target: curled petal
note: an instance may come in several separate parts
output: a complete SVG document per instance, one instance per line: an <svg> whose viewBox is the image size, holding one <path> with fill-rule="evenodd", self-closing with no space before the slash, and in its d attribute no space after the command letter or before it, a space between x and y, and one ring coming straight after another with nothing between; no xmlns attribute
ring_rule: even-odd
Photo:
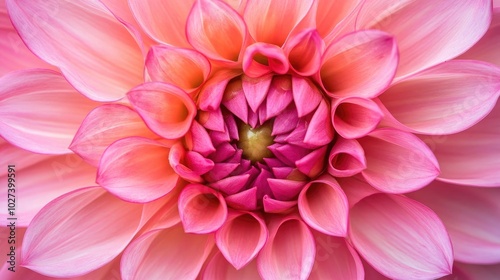
<svg viewBox="0 0 500 280"><path fill-rule="evenodd" d="M264 195L263 200L263 207L265 212L268 213L289 213L293 207L294 207L298 204L296 200L292 201L283 201L270 198L268 195Z"/></svg>
<svg viewBox="0 0 500 280"><path fill-rule="evenodd" d="M173 85L159 82L153 82L141 85L131 90L127 95L134 108L141 116L150 129L159 135L170 140L184 136L188 131L196 114L196 107L193 101L186 92Z"/></svg>
<svg viewBox="0 0 500 280"><path fill-rule="evenodd" d="M298 200L298 209L303 220L311 227L323 233L330 235L343 237L347 235L348 213L348 201L343 191L333 177L326 175L307 184L300 193Z"/></svg>
<svg viewBox="0 0 500 280"><path fill-rule="evenodd" d="M313 151L309 154L305 156L301 159L295 162L297 169L304 174L311 178L317 177L324 169L324 160L327 150L327 146L323 146L323 147Z"/></svg>
<svg viewBox="0 0 500 280"><path fill-rule="evenodd" d="M187 49L183 49L169 46L159 45L151 48L145 62L147 72L152 80L174 84L181 88L187 92L192 92L202 85L207 79L211 69L209 61L201 54L193 50Z"/></svg>
<svg viewBox="0 0 500 280"><path fill-rule="evenodd" d="M381 120L383 113L377 104L370 99L355 97L348 97L335 100L332 105L332 123L336 131L343 137L347 139L353 139L362 137L374 130Z"/></svg>
<svg viewBox="0 0 500 280"><path fill-rule="evenodd" d="M53 154L66 154L71 153L68 147L79 126L89 111L96 107L98 103L89 100L75 90L62 75L51 70L39 69L14 71L0 78L0 135L10 142L22 148L36 153Z"/></svg>
<svg viewBox="0 0 500 280"><path fill-rule="evenodd" d="M491 0L465 0L457 1L452 5L446 2L440 2L437 6L433 0L417 1L406 0L402 1L382 0L384 1L365 1L359 13L356 25L358 29L379 29L391 34L396 38L401 56L398 68L398 76L403 76L432 66L453 58L465 51L477 42L486 31L491 21Z"/></svg>
<svg viewBox="0 0 500 280"><path fill-rule="evenodd" d="M136 233L140 225L143 208L142 204L134 204L125 202L115 197L101 188L97 187L91 187L77 190L66 194L54 200L45 206L34 218L26 232L22 247L22 265L43 274L55 277L69 277L82 275L96 269L110 261L124 249Z"/></svg>
<svg viewBox="0 0 500 280"><path fill-rule="evenodd" d="M474 125L486 116L494 107L500 93L500 68L478 61L452 60L410 76L391 86L384 94L379 97L384 105L396 120L416 133L430 134L451 134L462 131Z"/></svg>
<svg viewBox="0 0 500 280"><path fill-rule="evenodd" d="M115 141L104 153L100 162L96 182L112 193L125 200L135 202L146 202L155 200L169 193L176 185L179 177L173 170L168 162L169 149L162 144L149 139L138 137L131 137Z"/></svg>
<svg viewBox="0 0 500 280"><path fill-rule="evenodd" d="M303 280L308 278L311 272L314 262L316 252L314 238L307 225L303 223L299 217L292 215L281 218L274 217L269 225L269 238L257 258L257 264L259 273L262 278L266 280L271 279L299 279Z"/></svg>
<svg viewBox="0 0 500 280"><path fill-rule="evenodd" d="M380 272L391 279L435 279L451 273L453 258L452 247L445 227L434 212L420 203L399 195L375 194L359 201L350 211L350 220L349 235L357 251L373 266Z"/></svg>
<svg viewBox="0 0 500 280"><path fill-rule="evenodd" d="M293 99L295 103L300 105L296 107L299 118L308 114L318 107L323 97L321 93L315 85L309 80L293 77L292 78Z"/></svg>
<svg viewBox="0 0 500 280"><path fill-rule="evenodd" d="M28 4L18 0L7 0L7 5L12 22L27 45L33 52L46 61L60 68L65 77L76 89L92 99L100 101L113 101L123 98L128 90L143 81L143 56L140 48L132 36L122 23L118 21L106 7L99 0L80 0L70 1L42 0L32 1Z"/></svg>
<svg viewBox="0 0 500 280"><path fill-rule="evenodd" d="M231 280L235 279L244 280L254 280L260 278L257 270L256 261L252 261L243 267L237 270L232 264L228 262L220 252L218 252L212 257L203 273L203 279L208 279Z"/></svg>
<svg viewBox="0 0 500 280"><path fill-rule="evenodd" d="M398 64L398 52L395 39L390 34L375 30L366 30L348 34L331 44L327 49L323 57L323 63L317 78L326 92L330 95L336 97L356 96L369 98L374 97L380 94L389 86L396 72Z"/></svg>
<svg viewBox="0 0 500 280"><path fill-rule="evenodd" d="M289 66L288 60L285 54L281 48L275 45L264 43L255 43L246 48L243 58L243 70L247 76L252 77L259 77L272 72L275 72L279 74L284 74L288 72Z"/></svg>
<svg viewBox="0 0 500 280"><path fill-rule="evenodd" d="M380 129L374 131L366 137L358 140L364 150L367 164L367 168L361 172L366 181L379 190L390 193L402 193L416 190L425 186L437 177L440 173L438 162L430 149L422 141L412 134L392 129Z"/></svg>
<svg viewBox="0 0 500 280"><path fill-rule="evenodd" d="M453 245L454 253L454 259L461 262L483 264L491 264L500 262L500 229L497 222L500 218L500 206L498 202L500 195L500 189L496 188L475 188L453 185L437 181L433 181L429 186L418 191L409 194L410 197L423 203L435 211L442 220L447 229Z"/></svg>
<svg viewBox="0 0 500 280"><path fill-rule="evenodd" d="M133 241L124 252L121 262L121 275L124 280L141 279L163 279L167 280L188 279L195 279L212 249L214 244L213 237L209 235L197 234L189 234L185 233L180 225L169 228L160 230L154 230L146 233Z"/></svg>
<svg viewBox="0 0 500 280"><path fill-rule="evenodd" d="M177 174L184 179L190 182L203 182L202 175L208 172L213 169L214 165L213 161L204 157L196 152L190 151L186 151L181 143L175 143L171 148L169 154L169 162L176 174Z"/></svg>
<svg viewBox="0 0 500 280"><path fill-rule="evenodd" d="M194 4L187 20L186 32L189 43L196 49L211 59L232 62L237 62L240 58L240 53L246 41L246 27L244 22L240 15L224 2L220 1L197 0Z"/></svg>
<svg viewBox="0 0 500 280"><path fill-rule="evenodd" d="M302 76L311 76L317 72L321 64L322 55L325 48L325 44L316 29L308 29L292 37L285 45L284 50L287 55L290 66L296 73Z"/></svg>
<svg viewBox="0 0 500 280"><path fill-rule="evenodd" d="M237 213L235 212L229 216L224 225L216 232L215 237L216 243L219 249L227 260L237 269L240 269L247 265L260 251L266 242L268 235L267 227L264 220L252 212L246 213Z"/></svg>
<svg viewBox="0 0 500 280"><path fill-rule="evenodd" d="M224 199L221 194L211 188L198 184L190 184L184 188L179 197L179 214L186 233L196 233L201 234L215 231L221 227L226 220L228 210Z"/></svg>
<svg viewBox="0 0 500 280"><path fill-rule="evenodd" d="M157 135L150 131L138 114L129 107L117 104L107 104L98 107L91 111L83 121L74 138L69 148L89 163L97 167L101 157L107 147L115 141L124 138L134 136L139 136L149 138L158 138Z"/></svg>
<svg viewBox="0 0 500 280"><path fill-rule="evenodd" d="M334 136L334 131L332 126L330 123L331 116L330 113L330 109L326 101L322 100L320 103L308 125L306 133L304 139L304 143L311 144L318 146L326 145L332 141Z"/></svg>
<svg viewBox="0 0 500 280"><path fill-rule="evenodd" d="M336 177L349 177L354 175L364 170L367 166L363 148L358 141L354 140L350 140L342 138L338 138L331 150L328 160L328 172L332 175Z"/></svg>

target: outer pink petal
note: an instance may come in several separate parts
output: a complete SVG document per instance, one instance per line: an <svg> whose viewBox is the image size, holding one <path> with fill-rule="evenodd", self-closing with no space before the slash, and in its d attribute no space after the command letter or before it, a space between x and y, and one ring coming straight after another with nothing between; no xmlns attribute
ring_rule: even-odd
<svg viewBox="0 0 500 280"><path fill-rule="evenodd" d="M102 156L99 166L97 177L97 183L124 200L143 203L157 199L169 193L176 185L179 177L173 170L169 164L168 160L169 148L158 142L146 138L136 137L129 137L115 142L110 146L106 150Z"/></svg>
<svg viewBox="0 0 500 280"><path fill-rule="evenodd" d="M68 277L81 275L98 268L110 261L121 252L136 233L141 221L143 205L133 204L122 201L98 187L77 190L64 195L51 202L38 213L31 223L24 238L22 250L22 265L31 269L49 276Z"/></svg>
<svg viewBox="0 0 500 280"><path fill-rule="evenodd" d="M252 1L248 1L244 14L245 21L248 25L249 32L254 39L258 42L262 42L276 45L281 47L285 42L291 32L296 26L305 16L311 8L313 1L311 0L287 0L277 1L256 0Z"/></svg>
<svg viewBox="0 0 500 280"><path fill-rule="evenodd" d="M398 54L396 40L388 34L377 30L365 30L351 33L332 43L327 49L323 57L323 61L317 79L328 94L335 97L355 96L360 97L374 97L380 94L392 81L398 65ZM378 71L373 71L374 67Z"/></svg>
<svg viewBox="0 0 500 280"><path fill-rule="evenodd" d="M204 83L210 73L211 68L210 63L203 55L193 50L176 48L168 46L158 45L151 48L146 60L146 69L152 81L159 81L174 84L186 91L191 92L195 90Z"/></svg>
<svg viewBox="0 0 500 280"><path fill-rule="evenodd" d="M428 186L414 193L409 194L410 197L423 203L435 211L444 222L453 244L455 260L469 263L486 264L491 264L500 262L500 228L497 223L500 219L500 188L475 188L453 185L437 181L435 181Z"/></svg>
<svg viewBox="0 0 500 280"><path fill-rule="evenodd" d="M184 136L190 128L196 112L196 107L193 101L189 95L181 89L171 84L156 82L152 82L143 84L131 90L127 95L135 110L141 115L148 127L162 137L169 139L174 139Z"/></svg>
<svg viewBox="0 0 500 280"><path fill-rule="evenodd" d="M432 152L422 141L412 134L392 129L378 129L368 135L368 136L358 140L364 150L367 164L367 168L361 172L366 181L379 190L390 193L402 193L412 191L423 187L436 178L439 174L439 166L437 161Z"/></svg>
<svg viewBox="0 0 500 280"><path fill-rule="evenodd" d="M28 5L18 0L5 0L14 25L29 48L44 60L59 67L64 75L73 86L87 96L95 100L104 101L110 101L122 98L129 89L143 81L142 72L143 59L141 50L131 35L99 0L83 0L67 1L43 0L31 1Z"/></svg>
<svg viewBox="0 0 500 280"><path fill-rule="evenodd" d="M202 279L207 280L211 280L215 279L220 280L232 280L236 279L241 280L256 280L261 279L258 273L256 261L251 262L240 269L235 269L232 264L227 261L221 253L216 253L209 262L205 270L204 270Z"/></svg>
<svg viewBox="0 0 500 280"><path fill-rule="evenodd" d="M300 193L298 200L298 209L303 220L311 227L325 234L343 237L347 235L348 217L348 202L344 193L334 178L328 175L319 178L307 184Z"/></svg>
<svg viewBox="0 0 500 280"><path fill-rule="evenodd" d="M240 53L246 43L247 32L245 23L239 14L229 6L221 1L197 0L192 9L187 20L186 32L189 43L196 49L210 58L217 60L228 62L237 62L240 58Z"/></svg>
<svg viewBox="0 0 500 280"><path fill-rule="evenodd" d="M157 41L180 47L189 47L185 34L186 21L190 10L195 1L196 0L176 1L150 0L146 1L140 0L128 0L131 9L134 15L141 26L146 32L150 36Z"/></svg>
<svg viewBox="0 0 500 280"><path fill-rule="evenodd" d="M480 122L471 128L457 134L442 136L431 136L421 137L434 153L440 165L441 173L437 179L448 182L458 184L493 187L500 186L500 156L500 141L498 140L500 136L500 128L499 124L500 116L500 102L497 102L496 106L490 114Z"/></svg>
<svg viewBox="0 0 500 280"><path fill-rule="evenodd" d="M180 217L183 225L184 231L187 233L192 233L203 234L213 232L219 229L226 221L228 212L226 203L222 195L214 189L198 184L188 184L182 191L179 197L178 205Z"/></svg>
<svg viewBox="0 0 500 280"><path fill-rule="evenodd" d="M98 103L89 100L74 90L67 82L62 75L51 70L36 69L12 72L0 78L0 135L10 142L20 147L34 152L50 154L60 154L71 153L68 147L80 124L90 110L96 107Z"/></svg>
<svg viewBox="0 0 500 280"><path fill-rule="evenodd" d="M7 165L15 165L15 170L18 178L12 177L17 183L17 187L15 193L9 192L7 186L0 191L6 199L0 202L1 208L6 210L0 212L0 216L6 222L8 215L7 208L7 199L8 193L12 194L20 200L16 205L15 213L17 218L16 226L28 226L35 215L44 206L52 200L61 195L79 188L88 186L94 184L96 169L85 163L77 156L73 154L69 155L53 156L34 154L5 143L0 144L0 154L2 155L0 162L6 168L0 172L1 181L7 184L8 180L7 171Z"/></svg>
<svg viewBox="0 0 500 280"><path fill-rule="evenodd" d="M121 275L124 280L139 279L161 279L166 280L191 279L195 279L213 247L214 241L211 235L188 234L184 233L182 226L178 225L171 228L160 230L156 230L146 233L131 243L124 253L121 262Z"/></svg>
<svg viewBox="0 0 500 280"><path fill-rule="evenodd" d="M98 166L101 157L107 147L116 140L132 136L140 136L148 138L158 138L158 136L149 130L138 114L128 107L116 104L107 104L98 107L89 113L82 123L71 144L70 149L80 156L86 161L94 166Z"/></svg>
<svg viewBox="0 0 500 280"><path fill-rule="evenodd" d="M321 64L322 55L325 48L325 44L316 29L308 29L292 37L285 45L284 50L287 55L290 66L298 75L305 76L311 76L317 72Z"/></svg>
<svg viewBox="0 0 500 280"><path fill-rule="evenodd" d="M407 75L448 60L464 52L480 39L487 29L491 20L491 0L462 0L451 3L446 1L437 3L431 0L419 1L404 0L400 1L385 0L381 1L366 1L358 16L357 23L358 29L379 29L391 34L396 38L401 56L398 68L398 76Z"/></svg>
<svg viewBox="0 0 500 280"><path fill-rule="evenodd" d="M233 212L221 228L215 233L216 243L219 249L227 260L231 263L233 267L239 270L247 265L261 250L268 238L268 232L265 222L262 218L251 212L245 213L239 213Z"/></svg>
<svg viewBox="0 0 500 280"><path fill-rule="evenodd" d="M314 262L316 249L313 236L306 224L301 221L300 217L292 215L284 217L274 217L269 225L269 230L270 236L257 258L257 264L260 276L264 279L299 279L303 280L308 278L311 272Z"/></svg>
<svg viewBox="0 0 500 280"><path fill-rule="evenodd" d="M482 62L462 60L452 60L415 74L393 85L383 94L379 98L395 119L414 132L428 134L450 134L462 131L474 125L487 115L494 107L500 93L500 68Z"/></svg>
<svg viewBox="0 0 500 280"><path fill-rule="evenodd" d="M363 1L359 0L348 1L340 0L317 0L317 8L315 12L316 29L323 38L327 36L332 30L350 14L351 14L356 6Z"/></svg>
<svg viewBox="0 0 500 280"><path fill-rule="evenodd" d="M363 265L358 255L354 249L345 239L322 234L317 232L313 232L316 243L316 253L315 262L309 279L312 280L333 279L344 280L360 280L364 279Z"/></svg>
<svg viewBox="0 0 500 280"><path fill-rule="evenodd" d="M496 64L500 66L500 57L498 54L498 46L500 46L500 4L498 4L496 4L496 8L493 9L493 18L490 26L488 30L484 36L471 48L465 53L460 56L459 55L459 59L471 59L485 61ZM500 2L496 1L498 3Z"/></svg>
<svg viewBox="0 0 500 280"><path fill-rule="evenodd" d="M350 177L360 172L366 168L366 160L363 149L357 140L350 140L339 137L333 146L330 152L328 159L328 173L336 177Z"/></svg>
<svg viewBox="0 0 500 280"><path fill-rule="evenodd" d="M451 273L453 258L452 247L445 227L434 212L420 203L399 195L375 194L358 202L350 211L350 237L357 251L372 265L380 272L389 278L404 279L434 279Z"/></svg>

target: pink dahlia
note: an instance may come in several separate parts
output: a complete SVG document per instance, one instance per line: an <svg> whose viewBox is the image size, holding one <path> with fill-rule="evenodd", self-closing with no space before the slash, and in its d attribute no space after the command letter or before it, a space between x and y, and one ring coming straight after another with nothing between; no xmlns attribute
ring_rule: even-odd
<svg viewBox="0 0 500 280"><path fill-rule="evenodd" d="M1 279L382 279L496 279L500 273L500 43L500 2L491 0L421 1L361 0L240 0L0 0L1 53L0 82L1 207L3 265Z"/></svg>

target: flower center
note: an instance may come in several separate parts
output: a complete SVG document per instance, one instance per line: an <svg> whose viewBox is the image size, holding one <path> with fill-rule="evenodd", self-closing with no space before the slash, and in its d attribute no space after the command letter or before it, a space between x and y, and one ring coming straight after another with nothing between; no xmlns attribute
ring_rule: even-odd
<svg viewBox="0 0 500 280"><path fill-rule="evenodd" d="M268 148L273 142L274 137L272 135L272 127L269 122L256 128L252 128L249 124L243 123L239 126L239 140L237 146L243 151L243 156L252 161L253 163L258 162L262 162L263 158L269 158L273 156L272 152Z"/></svg>

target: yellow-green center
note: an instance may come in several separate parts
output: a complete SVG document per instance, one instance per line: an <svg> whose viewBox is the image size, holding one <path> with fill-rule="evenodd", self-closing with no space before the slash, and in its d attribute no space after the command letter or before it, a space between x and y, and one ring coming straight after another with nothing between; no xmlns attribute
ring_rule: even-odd
<svg viewBox="0 0 500 280"><path fill-rule="evenodd" d="M239 137L238 146L243 152L243 156L252 161L253 162L262 161L263 158L270 157L274 156L268 148L269 145L273 144L272 127L269 123L268 123L258 127L253 128L247 124L241 124L239 127Z"/></svg>

